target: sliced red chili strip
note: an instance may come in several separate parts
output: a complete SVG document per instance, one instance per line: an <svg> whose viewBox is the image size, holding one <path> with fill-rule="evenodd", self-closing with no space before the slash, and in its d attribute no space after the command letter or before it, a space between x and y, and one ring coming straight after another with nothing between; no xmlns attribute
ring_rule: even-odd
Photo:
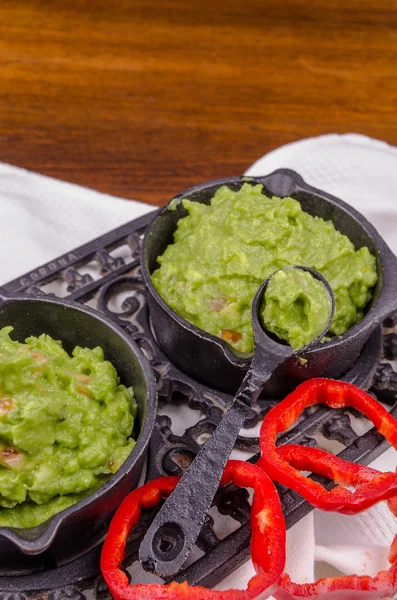
<svg viewBox="0 0 397 600"><path fill-rule="evenodd" d="M284 578L282 584L279 589L273 596L278 600L299 600L303 598L310 598L313 600L378 600L386 598L392 599L397 591L397 570L394 564L390 570L381 571L374 577L353 575L349 576L321 579L314 583L308 584L297 584L292 582L288 576Z"/></svg>
<svg viewBox="0 0 397 600"><path fill-rule="evenodd" d="M307 447L294 444L288 444L278 448L278 452L293 468L308 470L328 478L341 485L347 485L358 486L363 483L373 481L377 479L381 472L373 468L344 460L321 449L317 448ZM391 546L389 556L389 561L392 565L397 559L397 535L396 535ZM388 506L393 515L397 517L397 494L387 498Z"/></svg>
<svg viewBox="0 0 397 600"><path fill-rule="evenodd" d="M382 474L380 471L360 464L347 461L342 459L337 456L318 448L293 444L286 444L277 448L277 453L281 457L291 466L295 469L309 471L325 477L332 480L337 484L345 486L359 486L363 483L371 482Z"/></svg>
<svg viewBox="0 0 397 600"><path fill-rule="evenodd" d="M271 480L259 467L242 461L229 461L222 477L222 484L233 483L239 486L254 488L254 495L251 513L251 553L255 568L258 574L249 581L247 590L238 590L216 591L197 586L192 588L186 583L172 583L168 585L150 584L129 585L127 575L121 570L127 538L130 531L139 521L142 508L149 508L158 504L161 498L166 498L174 489L179 479L175 477L163 477L152 481L129 494L124 500L113 517L103 548L101 558L101 570L110 591L115 600L155 600L160 599L177 600L181 599L206 600L250 600L260 596L261 600L267 598L276 591L280 582L285 563L285 546L286 530L281 506L278 494Z"/></svg>
<svg viewBox="0 0 397 600"><path fill-rule="evenodd" d="M334 511L346 514L355 514L368 508L374 504L395 494L397 490L397 474L392 472L379 473L369 481L362 481L355 492L338 485L329 492L321 484L310 479L301 473L283 457L283 451L276 447L277 435L285 431L295 423L305 409L318 403L323 403L332 408L352 407L364 414L390 443L393 447L397 448L397 421L380 403L367 393L350 383L320 378L322 379L313 379L303 383L265 416L260 433L261 458L258 464L274 480L299 493L314 506L322 510ZM345 465L338 470L330 462L326 475L336 482L353 483L353 475L359 478L360 468L346 465L353 464L342 461ZM308 451L296 466L303 470L311 470Z"/></svg>
<svg viewBox="0 0 397 600"><path fill-rule="evenodd" d="M391 545L389 556L390 569L381 571L375 577L354 575L320 579L313 583L298 584L291 581L289 575L284 575L279 589L274 594L275 600L296 600L307 598L314 600L379 600L383 598L392 598L397 592L397 534ZM359 486L366 483L377 480L380 472L372 468L345 461L329 453L319 449L299 446L293 444L280 447L278 451L283 458L296 468L309 468L318 473L341 483ZM392 513L397 517L397 495L386 500Z"/></svg>

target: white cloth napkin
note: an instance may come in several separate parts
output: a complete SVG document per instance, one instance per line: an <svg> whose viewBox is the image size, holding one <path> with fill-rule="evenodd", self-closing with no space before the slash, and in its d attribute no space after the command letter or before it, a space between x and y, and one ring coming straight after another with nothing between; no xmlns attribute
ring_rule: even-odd
<svg viewBox="0 0 397 600"><path fill-rule="evenodd" d="M74 248L156 208L137 201L128 201L54 179L9 165L0 163L0 285Z"/></svg>
<svg viewBox="0 0 397 600"><path fill-rule="evenodd" d="M155 208L135 201L127 201L46 177L4 164L0 164L0 284L5 282L105 232ZM329 135L293 143L276 150L260 159L247 171L247 175L263 175L281 167L289 167L299 172L307 182L336 195L355 206L374 224L393 250L397 253L397 149L382 142L359 135ZM387 550L397 526L396 520L390 516L384 504L380 504L364 514L348 517L314 511L289 530L287 548L287 571L295 581L312 581L315 577L339 573L374 573L381 568L387 568ZM252 563L248 562L224 580L217 588L222 589L229 587L243 588L253 573ZM394 450L389 450L374 463L374 467L384 470L394 469L397 463Z"/></svg>

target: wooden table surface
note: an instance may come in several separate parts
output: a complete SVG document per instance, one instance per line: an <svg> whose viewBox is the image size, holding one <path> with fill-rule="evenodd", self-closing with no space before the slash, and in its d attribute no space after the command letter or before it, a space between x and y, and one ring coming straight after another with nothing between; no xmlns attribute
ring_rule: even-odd
<svg viewBox="0 0 397 600"><path fill-rule="evenodd" d="M200 181L242 173L256 158L281 145L305 137L332 132L358 132L397 144L397 0L57 0L1 0L0 9L0 160L116 195L161 204L182 189Z"/></svg>

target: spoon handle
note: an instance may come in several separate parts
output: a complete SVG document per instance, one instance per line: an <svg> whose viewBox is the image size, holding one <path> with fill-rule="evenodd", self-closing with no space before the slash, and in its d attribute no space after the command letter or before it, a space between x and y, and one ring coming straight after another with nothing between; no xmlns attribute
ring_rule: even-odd
<svg viewBox="0 0 397 600"><path fill-rule="evenodd" d="M187 557L199 534L216 492L227 461L233 449L235 442L253 401L257 399L263 387L263 378L249 370L233 402L209 440L205 443L177 486L153 521L145 536L140 548L140 561L145 569L154 572L165 579L175 574L181 567Z"/></svg>

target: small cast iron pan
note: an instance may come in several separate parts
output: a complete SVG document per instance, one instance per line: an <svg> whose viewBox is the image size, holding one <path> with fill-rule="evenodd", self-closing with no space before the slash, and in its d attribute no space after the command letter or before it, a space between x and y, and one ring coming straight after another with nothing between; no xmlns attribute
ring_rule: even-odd
<svg viewBox="0 0 397 600"><path fill-rule="evenodd" d="M148 363L136 344L123 331L104 316L86 307L71 304L64 300L37 298L20 295L9 297L0 288L0 328L7 325L15 327L11 337L21 342L31 335L37 336L44 333L62 341L65 349L70 353L76 345L92 348L99 346L103 348L106 359L110 360L117 370L122 383L133 386L138 409L134 432L137 442L130 455L118 471L101 487L81 501L54 516L41 525L31 528L20 529L0 527L0 575L30 572L34 570L53 567L70 561L85 553L103 540L110 519L119 504L129 491L138 485L142 472L147 449L154 425L157 400L155 378Z"/></svg>
<svg viewBox="0 0 397 600"><path fill-rule="evenodd" d="M282 398L304 380L321 376L337 379L345 374L356 361L370 335L397 306L397 259L373 226L356 210L336 197L310 186L295 171L280 169L265 177L236 177L204 183L180 193L173 202L173 211L167 205L158 213L146 231L141 254L141 267L148 293L148 299L153 331L161 347L174 364L194 378L217 389L234 394L239 387L249 367L251 359L250 355L239 353L225 341L202 330L188 322L171 309L159 294L152 283L151 274L158 266L157 259L172 242L178 220L188 214L179 201L184 198L208 204L218 188L224 184L237 191L245 182L253 184L263 184L263 193L282 197L291 196L300 202L305 212L333 222L337 230L348 237L357 249L365 245L377 258L378 280L364 318L342 335L308 350L302 357L308 361L304 364L294 356L276 370L263 390L262 397Z"/></svg>

